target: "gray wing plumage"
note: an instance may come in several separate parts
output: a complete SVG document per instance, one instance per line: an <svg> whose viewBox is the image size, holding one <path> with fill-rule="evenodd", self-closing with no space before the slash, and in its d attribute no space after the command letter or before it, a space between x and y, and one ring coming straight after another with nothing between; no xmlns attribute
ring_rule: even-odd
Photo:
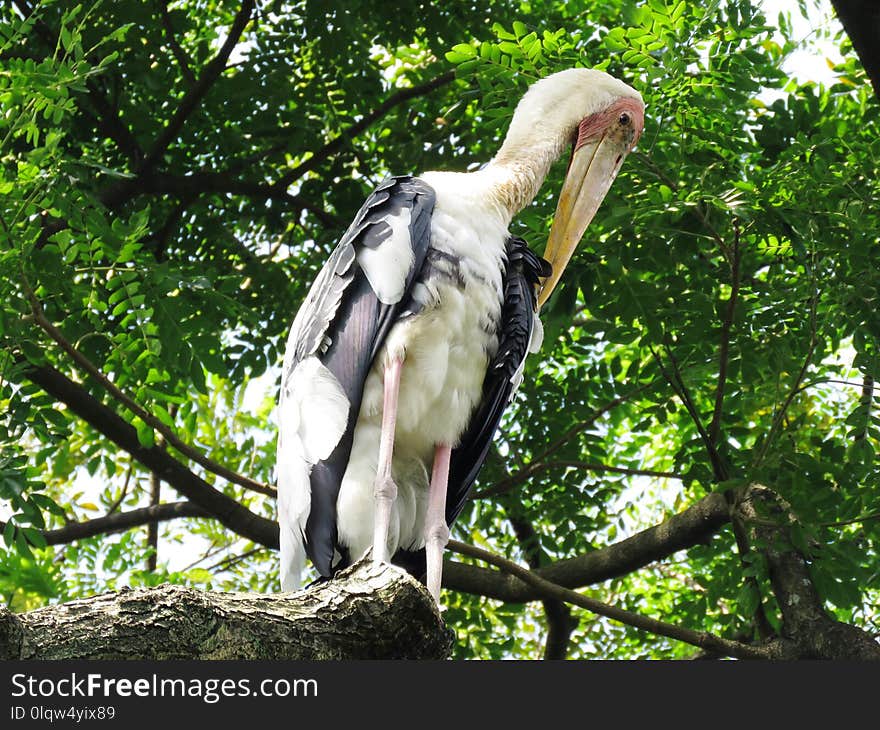
<svg viewBox="0 0 880 730"><path fill-rule="evenodd" d="M351 450L354 425L358 415L366 376L390 329L403 310L415 278L423 264L430 242L430 222L435 200L434 192L426 183L412 176L388 178L369 196L316 279L292 326L282 375L281 412L284 419L283 399L292 397L298 367L318 359L321 373L330 372L347 400L347 422L329 456L311 461L294 478L285 480L286 489L309 490L309 495L287 495L286 503L306 504L307 522L290 527L301 532L305 550L321 576L331 576L337 543L336 502ZM279 464L284 463L281 450L292 446L279 440ZM283 478L279 471L279 498ZM281 434L288 440L282 423Z"/></svg>

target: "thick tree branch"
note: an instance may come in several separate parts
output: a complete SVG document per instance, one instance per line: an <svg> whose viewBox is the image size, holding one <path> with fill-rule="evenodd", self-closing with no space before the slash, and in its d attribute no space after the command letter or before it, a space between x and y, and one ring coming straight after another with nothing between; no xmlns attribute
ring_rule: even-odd
<svg viewBox="0 0 880 730"><path fill-rule="evenodd" d="M813 582L807 561L791 540L790 529L797 521L789 506L778 494L764 486L755 484L746 489L737 501L737 510L743 521L752 529L756 543L760 543L767 562L770 581L783 617L783 636L797 646L801 656L809 658L852 659L867 659L880 660L880 644L865 632L853 626L837 621L826 610Z"/></svg>
<svg viewBox="0 0 880 730"><path fill-rule="evenodd" d="M578 606L594 613L641 630L696 646L704 650L742 659L752 659L771 658L761 648L726 639L704 632L692 630L606 604L546 580L536 573L483 549L455 541L450 541L450 546L453 550L493 565L526 584L545 599L551 598Z"/></svg>
<svg viewBox="0 0 880 730"><path fill-rule="evenodd" d="M627 574L669 556L678 551L706 542L730 520L730 509L724 496L719 493L712 493L689 508L656 525L613 545L565 560L559 560L535 572L547 581L569 588L582 587ZM447 560L444 567L444 587L513 603L537 600L540 596L532 587L515 577L497 571Z"/></svg>
<svg viewBox="0 0 880 730"><path fill-rule="evenodd" d="M93 397L83 386L74 382L50 366L32 366L26 370L25 376L73 412L147 468L156 472L161 479L189 500L203 509L232 531L254 542L273 548L278 548L278 524L254 513L213 487L160 447L145 448L138 439L136 430L115 412Z"/></svg>
<svg viewBox="0 0 880 730"><path fill-rule="evenodd" d="M441 659L449 657L452 641L430 596L418 582L392 566L375 567L367 560L348 569L335 578L294 594L269 594L205 592L174 585L119 591L16 615L0 607L0 660L39 659L262 659L267 660L316 659Z"/></svg>

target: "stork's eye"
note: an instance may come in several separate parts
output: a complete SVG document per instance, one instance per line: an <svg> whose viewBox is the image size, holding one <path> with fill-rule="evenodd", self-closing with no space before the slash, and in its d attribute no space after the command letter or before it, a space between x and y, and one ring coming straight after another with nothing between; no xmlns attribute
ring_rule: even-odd
<svg viewBox="0 0 880 730"><path fill-rule="evenodd" d="M631 122L631 115L627 112L622 112L619 117L619 121L620 125L624 126L628 126Z"/></svg>

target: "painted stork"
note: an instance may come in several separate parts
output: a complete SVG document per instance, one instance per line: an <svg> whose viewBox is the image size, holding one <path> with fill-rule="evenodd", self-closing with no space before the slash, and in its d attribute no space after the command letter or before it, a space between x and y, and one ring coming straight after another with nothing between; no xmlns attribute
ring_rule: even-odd
<svg viewBox="0 0 880 730"><path fill-rule="evenodd" d="M372 549L372 559L412 565L423 547L428 589L439 605L443 552L450 530L484 461L503 412L520 381L526 355L540 346L541 328L536 313L558 282L575 248L644 126L644 108L640 93L604 72L579 68L556 73L532 85L515 110L505 141L494 159L475 173L431 172L387 179L370 195L315 280L292 325L284 359L278 413L277 477L282 591L297 589L307 555L321 576L327 577ZM507 230L513 217L533 200L549 169L570 143L572 153L543 260Z"/></svg>

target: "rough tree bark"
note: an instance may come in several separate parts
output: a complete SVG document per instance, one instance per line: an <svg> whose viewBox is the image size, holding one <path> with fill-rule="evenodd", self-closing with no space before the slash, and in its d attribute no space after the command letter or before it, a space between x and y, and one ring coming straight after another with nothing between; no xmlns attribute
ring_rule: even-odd
<svg viewBox="0 0 880 730"><path fill-rule="evenodd" d="M452 646L451 632L445 627L433 600L421 584L399 569L389 566L375 567L368 561L356 564L333 579L296 594L261 594L207 592L171 585L109 593L16 615L0 607L0 660L29 659L255 659L285 660L324 659L440 659L448 657Z"/></svg>
<svg viewBox="0 0 880 730"><path fill-rule="evenodd" d="M739 517L750 530L752 539L766 559L769 580L781 611L783 623L781 635L768 643L769 658L818 659L863 659L880 660L880 644L870 635L857 627L836 620L828 613L812 581L807 557L796 548L791 538L791 528L798 522L790 506L774 491L762 485L753 484L738 494L735 508Z"/></svg>

